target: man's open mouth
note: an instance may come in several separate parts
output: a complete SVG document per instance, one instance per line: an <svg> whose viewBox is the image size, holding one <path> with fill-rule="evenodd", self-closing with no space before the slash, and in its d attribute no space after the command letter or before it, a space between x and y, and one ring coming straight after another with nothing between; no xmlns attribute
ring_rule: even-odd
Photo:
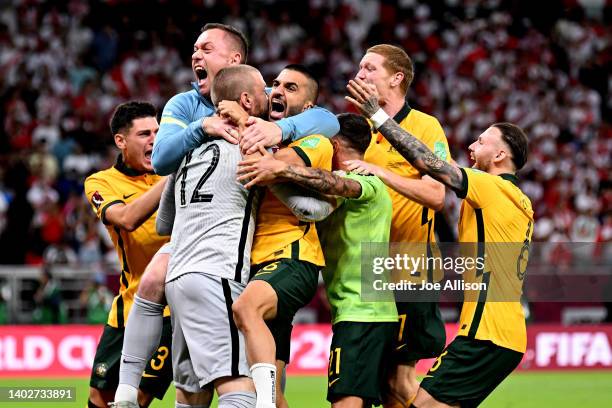
<svg viewBox="0 0 612 408"><path fill-rule="evenodd" d="M269 115L271 119L280 119L284 117L286 106L284 101L278 98L272 98L270 101L270 108Z"/></svg>
<svg viewBox="0 0 612 408"><path fill-rule="evenodd" d="M206 70L202 67L199 67L199 66L194 69L196 76L197 77L199 81L204 80L208 77L208 74Z"/></svg>

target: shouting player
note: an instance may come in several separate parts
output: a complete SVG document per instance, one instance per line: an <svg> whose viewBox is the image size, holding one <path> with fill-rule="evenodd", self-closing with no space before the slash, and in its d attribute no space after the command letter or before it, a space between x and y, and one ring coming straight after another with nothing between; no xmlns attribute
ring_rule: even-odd
<svg viewBox="0 0 612 408"><path fill-rule="evenodd" d="M464 280L471 283L484 283L485 288L465 293L465 298L460 317L458 335L440 355L422 382L412 408L460 407L476 407L518 366L526 349L526 333L525 318L520 299L534 220L530 199L519 189L516 173L526 162L528 151L528 138L518 126L508 123L494 123L468 147L474 164L472 168L460 168L439 158L426 145L396 123L379 107L376 87L358 79L349 83L350 100L374 125L400 154L421 172L429 175L449 187L463 200L459 225L459 243L477 243L473 256L486 258L484 268L477 267L463 275ZM506 250L500 250L495 244L506 243Z"/></svg>

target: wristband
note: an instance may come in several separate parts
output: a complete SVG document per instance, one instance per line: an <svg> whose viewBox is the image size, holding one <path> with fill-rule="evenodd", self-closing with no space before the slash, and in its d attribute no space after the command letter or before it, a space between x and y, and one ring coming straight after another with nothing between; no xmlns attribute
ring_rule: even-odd
<svg viewBox="0 0 612 408"><path fill-rule="evenodd" d="M386 120L390 118L388 114L381 108L379 108L379 110L373 114L370 118L371 121L376 129L378 129Z"/></svg>

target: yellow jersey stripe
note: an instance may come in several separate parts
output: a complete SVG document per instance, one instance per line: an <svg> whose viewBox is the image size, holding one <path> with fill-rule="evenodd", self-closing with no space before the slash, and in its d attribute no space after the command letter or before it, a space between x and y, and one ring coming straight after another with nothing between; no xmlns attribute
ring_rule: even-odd
<svg viewBox="0 0 612 408"><path fill-rule="evenodd" d="M174 124L178 125L183 128L187 128L189 126L188 125L181 121L175 118L171 117L162 117L160 123L161 124Z"/></svg>

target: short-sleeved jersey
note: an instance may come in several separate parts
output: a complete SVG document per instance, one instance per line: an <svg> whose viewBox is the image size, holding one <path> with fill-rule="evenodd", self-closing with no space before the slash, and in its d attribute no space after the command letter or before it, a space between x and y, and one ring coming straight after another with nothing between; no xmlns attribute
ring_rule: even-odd
<svg viewBox="0 0 612 408"><path fill-rule="evenodd" d="M161 177L151 173L139 173L132 169L127 167L119 154L116 164L110 168L93 174L85 180L85 194L97 216L105 225L116 249L121 265L120 286L119 293L114 299L107 322L110 326L118 328L124 327L141 277L147 265L153 256L164 243L168 242L169 238L160 236L155 231L155 213L135 230L130 232L109 224L105 217L108 208L116 204L128 204L139 197L159 181ZM164 315L169 315L167 307Z"/></svg>
<svg viewBox="0 0 612 408"><path fill-rule="evenodd" d="M277 199L268 189L262 200L257 217L257 223L250 262L255 265L272 260L287 258L307 261L319 266L325 266L324 258L315 226L315 223L299 221L284 204ZM287 148L292 148L309 167L331 170L333 151L333 147L328 139L320 135L312 135L291 143Z"/></svg>
<svg viewBox="0 0 612 408"><path fill-rule="evenodd" d="M186 273L198 272L209 274L244 283L248 282L250 267L250 257L257 205L255 201L256 189L248 190L236 180L237 167L242 158L239 146L220 139L205 143L187 154L179 167L174 188L175 217L172 232L172 241L173 249L166 278L167 283Z"/></svg>
<svg viewBox="0 0 612 408"><path fill-rule="evenodd" d="M367 176L350 173L343 176L360 183L362 191L360 197L348 199L339 199L339 207L326 219L319 224L321 235L321 242L325 256L326 266L322 273L325 282L328 299L331 305L332 325L342 321L361 322L396 322L398 317L394 298L389 301L363 302L361 298L361 253L362 243L387 243L389 239L392 209L392 203L385 185L377 176Z"/></svg>
<svg viewBox="0 0 612 408"><path fill-rule="evenodd" d="M489 340L499 346L522 352L526 351L526 334L525 319L520 299L534 221L532 206L528 197L518 188L516 176L508 174L497 176L473 169L462 169L464 185L458 196L465 199L462 204L459 225L459 240L465 248L465 243L478 243L472 248L473 256L482 256L486 254L484 269L480 270L476 269L465 272L463 278L467 282L485 282L488 290L472 291L467 295L461 312L458 335L481 340Z"/></svg>
<svg viewBox="0 0 612 408"><path fill-rule="evenodd" d="M393 205L393 218L391 228L391 242L434 242L434 211L411 200L389 187L389 191ZM451 158L446 137L440 124L436 118L414 109L413 110L406 104L394 118L399 126L421 141L427 146L440 158L449 162ZM421 175L379 132L373 131L372 140L364 156L364 160L389 170L403 177L411 179L420 179Z"/></svg>

